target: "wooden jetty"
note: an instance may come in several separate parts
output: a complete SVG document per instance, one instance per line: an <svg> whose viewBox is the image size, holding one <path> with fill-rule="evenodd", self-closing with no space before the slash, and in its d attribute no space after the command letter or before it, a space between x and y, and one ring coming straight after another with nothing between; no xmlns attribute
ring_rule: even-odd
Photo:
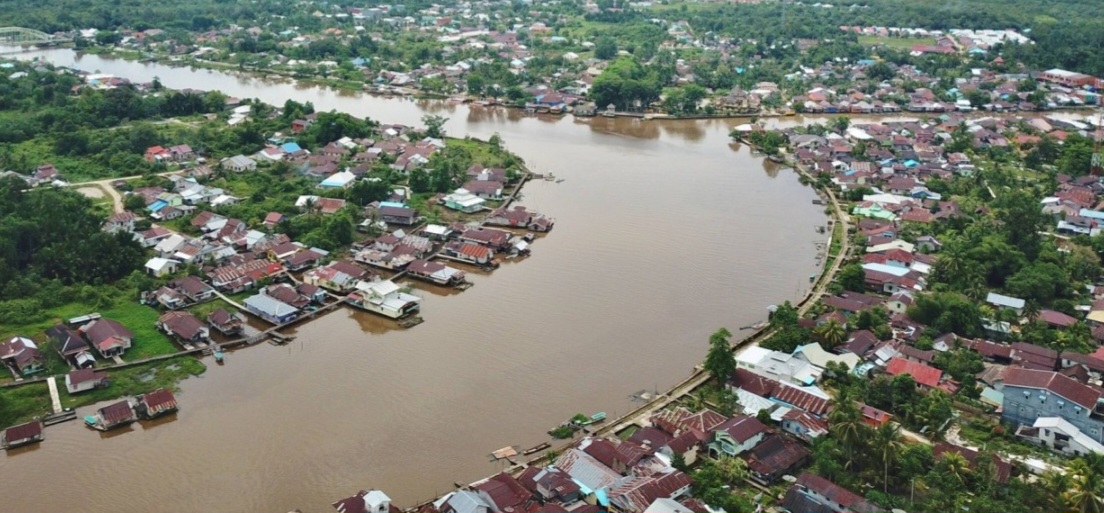
<svg viewBox="0 0 1104 513"><path fill-rule="evenodd" d="M49 414L43 417L42 421L45 426L50 426L64 422L74 420L76 417L76 412L73 410L61 411L63 412Z"/></svg>

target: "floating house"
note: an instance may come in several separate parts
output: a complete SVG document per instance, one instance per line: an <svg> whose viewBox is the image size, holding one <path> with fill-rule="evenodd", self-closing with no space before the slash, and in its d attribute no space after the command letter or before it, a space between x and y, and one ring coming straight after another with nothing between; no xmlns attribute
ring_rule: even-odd
<svg viewBox="0 0 1104 513"><path fill-rule="evenodd" d="M453 286L461 284L465 281L465 273L457 269L445 265L441 263L432 261L419 259L412 262L407 266L407 271L411 276L440 285Z"/></svg>
<svg viewBox="0 0 1104 513"><path fill-rule="evenodd" d="M44 439L43 426L41 420L33 420L33 421L10 427L4 430L0 439L0 446L4 449L11 449L30 444L40 442Z"/></svg>
<svg viewBox="0 0 1104 513"><path fill-rule="evenodd" d="M218 308L209 314L206 320L209 325L222 334L228 336L240 334L243 329L242 321L237 316L230 313L223 308Z"/></svg>
<svg viewBox="0 0 1104 513"><path fill-rule="evenodd" d="M353 306L394 319L405 317L418 312L422 299L414 295L403 292L399 286L390 280L370 282L361 281L357 283L355 291L347 296L346 301Z"/></svg>
<svg viewBox="0 0 1104 513"><path fill-rule="evenodd" d="M85 416L85 421L88 426L101 431L106 431L121 427L136 421L137 417L129 399L100 408L94 415Z"/></svg>
<svg viewBox="0 0 1104 513"><path fill-rule="evenodd" d="M459 261L479 266L493 265L494 251L489 248L472 243L460 241L454 241L444 245L443 254Z"/></svg>
<svg viewBox="0 0 1104 513"><path fill-rule="evenodd" d="M152 419L178 411L178 406L175 397L171 391L164 389L158 389L138 397L137 402L134 409L139 417L145 419Z"/></svg>
<svg viewBox="0 0 1104 513"><path fill-rule="evenodd" d="M257 294L244 300L244 306L252 313L270 322L277 324L283 324L294 320L299 314L299 310L294 307L276 299L264 294Z"/></svg>

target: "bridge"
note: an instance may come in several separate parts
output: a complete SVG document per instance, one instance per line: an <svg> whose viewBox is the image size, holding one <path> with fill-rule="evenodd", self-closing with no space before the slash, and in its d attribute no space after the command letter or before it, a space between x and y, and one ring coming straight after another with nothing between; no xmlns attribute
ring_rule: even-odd
<svg viewBox="0 0 1104 513"><path fill-rule="evenodd" d="M57 37L37 30L20 27L0 27L0 45L34 45L51 44L70 41L70 39Z"/></svg>

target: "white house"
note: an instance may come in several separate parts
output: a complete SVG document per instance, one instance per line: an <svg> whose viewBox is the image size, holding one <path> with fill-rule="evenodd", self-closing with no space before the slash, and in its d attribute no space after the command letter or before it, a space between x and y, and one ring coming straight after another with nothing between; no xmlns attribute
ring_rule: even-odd
<svg viewBox="0 0 1104 513"><path fill-rule="evenodd" d="M1018 315L1022 315L1025 304L1025 300L991 292L987 295L986 302L1000 309L1010 309L1015 311Z"/></svg>
<svg viewBox="0 0 1104 513"><path fill-rule="evenodd" d="M474 195L466 189L461 188L442 198L441 202L448 208L467 213L471 213L479 211L484 208L486 202L487 201Z"/></svg>
<svg viewBox="0 0 1104 513"><path fill-rule="evenodd" d="M256 161L243 155L238 155L221 160L221 165L225 168L237 172L251 171L256 169L257 165Z"/></svg>
<svg viewBox="0 0 1104 513"><path fill-rule="evenodd" d="M1061 417L1040 417L1034 422L1033 429L1037 430L1036 441L1053 450L1074 457L1084 455L1091 452L1096 453L1104 453L1104 446L1081 431L1075 426Z"/></svg>
<svg viewBox="0 0 1104 513"><path fill-rule="evenodd" d="M348 170L335 173L324 180L319 184L319 188L349 188L357 178L357 176Z"/></svg>
<svg viewBox="0 0 1104 513"><path fill-rule="evenodd" d="M155 277L162 277L176 272L181 264L181 261L159 257L153 257L145 264L145 268L148 274Z"/></svg>

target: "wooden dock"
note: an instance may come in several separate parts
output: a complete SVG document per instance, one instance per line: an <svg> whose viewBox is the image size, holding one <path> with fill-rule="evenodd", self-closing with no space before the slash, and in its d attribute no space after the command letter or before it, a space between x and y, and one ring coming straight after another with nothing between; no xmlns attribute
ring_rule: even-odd
<svg viewBox="0 0 1104 513"><path fill-rule="evenodd" d="M51 398L53 413L61 413L62 409L55 376L50 376L47 380L47 382Z"/></svg>

